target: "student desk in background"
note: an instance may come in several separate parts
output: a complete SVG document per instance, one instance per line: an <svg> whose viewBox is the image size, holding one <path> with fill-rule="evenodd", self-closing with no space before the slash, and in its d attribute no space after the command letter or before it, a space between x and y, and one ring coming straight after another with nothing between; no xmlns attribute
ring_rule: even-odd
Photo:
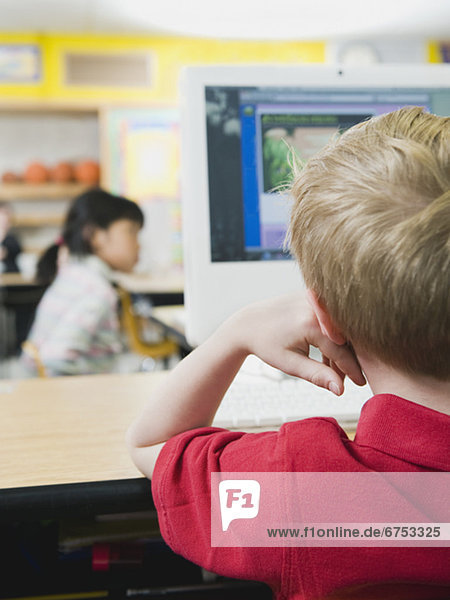
<svg viewBox="0 0 450 600"><path fill-rule="evenodd" d="M131 293L162 294L182 295L184 288L184 278L182 272L178 271L170 271L164 274L154 275L143 273L123 273L115 272L113 276L114 281ZM40 285L32 278L26 277L20 273L0 273L0 287L12 287L35 286Z"/></svg>
<svg viewBox="0 0 450 600"><path fill-rule="evenodd" d="M170 271L160 274L134 273L114 273L114 281L131 294L150 296L153 305L165 305L182 304L184 301L184 277L182 271Z"/></svg>
<svg viewBox="0 0 450 600"><path fill-rule="evenodd" d="M33 278L24 277L21 273L0 273L0 287L19 287L31 285L38 285Z"/></svg>
<svg viewBox="0 0 450 600"><path fill-rule="evenodd" d="M158 294L182 295L184 288L184 278L182 272L178 271L170 271L164 274L154 275L143 273L125 273L115 272L113 276L114 281L131 293ZM17 287L32 286L34 287L40 285L32 278L26 277L20 273L0 273L0 287Z"/></svg>

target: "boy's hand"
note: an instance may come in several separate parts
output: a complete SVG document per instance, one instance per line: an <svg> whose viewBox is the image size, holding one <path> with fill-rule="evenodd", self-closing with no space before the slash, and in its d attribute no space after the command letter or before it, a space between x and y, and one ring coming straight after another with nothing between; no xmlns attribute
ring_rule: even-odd
<svg viewBox="0 0 450 600"><path fill-rule="evenodd" d="M313 309L303 293L289 295L253 304L244 308L229 319L225 326L229 328L229 332L234 338L231 342L240 346L246 353L254 354L273 367L277 368L288 374L307 380L338 395L343 392L345 375L349 376L357 385L364 385L366 381L356 358L352 351L346 344L338 345L332 341L322 332ZM310 346L318 347L324 357L321 363L309 357Z"/></svg>
<svg viewBox="0 0 450 600"><path fill-rule="evenodd" d="M334 343L322 333L314 311L304 294L299 293L254 304L242 309L231 317L207 340L181 361L153 392L142 415L128 431L127 441L135 463L144 474L151 478L156 460L164 442L178 433L211 424L220 402L248 354L254 354L270 365L287 373L304 379L338 394L342 393L344 377L348 374L357 384L364 384L365 380L355 356L347 346ZM324 357L324 362L320 363L308 357L310 346L319 347Z"/></svg>

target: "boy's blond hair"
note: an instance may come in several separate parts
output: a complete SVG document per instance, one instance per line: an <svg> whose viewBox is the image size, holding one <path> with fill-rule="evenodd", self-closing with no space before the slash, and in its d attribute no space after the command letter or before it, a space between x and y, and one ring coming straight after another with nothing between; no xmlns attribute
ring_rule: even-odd
<svg viewBox="0 0 450 600"><path fill-rule="evenodd" d="M308 162L295 178L292 190L294 200L289 233L291 249L298 260L308 287L315 291L332 318L350 342L388 364L407 372L428 375L443 380L450 379L450 118L428 114L418 107L407 107L357 125L332 142Z"/></svg>

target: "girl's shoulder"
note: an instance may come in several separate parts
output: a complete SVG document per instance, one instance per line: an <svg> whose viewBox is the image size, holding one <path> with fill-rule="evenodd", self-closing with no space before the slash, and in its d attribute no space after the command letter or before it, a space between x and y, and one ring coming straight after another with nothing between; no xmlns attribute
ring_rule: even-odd
<svg viewBox="0 0 450 600"><path fill-rule="evenodd" d="M55 280L54 284L59 288L70 288L76 291L77 295L92 294L108 296L116 302L117 295L110 280L112 272L106 264L95 256L90 256L82 259L70 259L60 270Z"/></svg>

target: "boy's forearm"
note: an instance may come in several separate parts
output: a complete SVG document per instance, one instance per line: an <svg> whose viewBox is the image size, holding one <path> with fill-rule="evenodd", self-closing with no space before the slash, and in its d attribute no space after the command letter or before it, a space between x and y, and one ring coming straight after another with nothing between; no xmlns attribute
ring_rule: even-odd
<svg viewBox="0 0 450 600"><path fill-rule="evenodd" d="M228 319L207 341L195 350L178 365L152 394L146 410L128 431L127 441L136 463L145 474L151 476L156 458L159 451L158 446L177 434L187 430L210 425L224 395L247 356L252 353L268 364L290 375L302 378L338 394L342 393L344 377L348 374L356 383L364 384L365 380L355 357L346 346L334 343L322 332L314 312L303 294L293 294L246 307ZM323 364L308 357L310 345L319 348L326 360ZM144 454L144 449L153 450Z"/></svg>
<svg viewBox="0 0 450 600"><path fill-rule="evenodd" d="M133 424L128 433L128 441L130 445L138 448L158 444L183 431L210 425L224 395L249 352L239 342L232 327L222 327L204 343L193 351L182 361L175 368L152 393L145 411L137 421Z"/></svg>

